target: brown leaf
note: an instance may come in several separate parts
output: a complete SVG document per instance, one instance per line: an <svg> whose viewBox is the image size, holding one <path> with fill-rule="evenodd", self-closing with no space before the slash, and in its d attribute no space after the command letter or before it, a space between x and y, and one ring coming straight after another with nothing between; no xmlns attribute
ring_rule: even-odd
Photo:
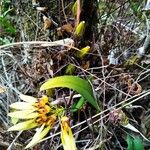
<svg viewBox="0 0 150 150"><path fill-rule="evenodd" d="M66 33L71 34L72 33L74 29L72 25L68 23L69 24L66 24L61 27L57 29L57 32L58 36L64 36L62 35Z"/></svg>
<svg viewBox="0 0 150 150"><path fill-rule="evenodd" d="M86 70L87 69L89 69L90 65L90 61L85 61L87 62L83 62L82 67L82 68Z"/></svg>
<svg viewBox="0 0 150 150"><path fill-rule="evenodd" d="M44 24L44 25L43 29L46 30L51 28L52 24L52 20L51 19L46 17L47 16L43 16Z"/></svg>
<svg viewBox="0 0 150 150"><path fill-rule="evenodd" d="M134 82L134 79L130 78L128 81L128 92L131 94L136 95L141 93L142 92L142 88L141 85L136 82Z"/></svg>

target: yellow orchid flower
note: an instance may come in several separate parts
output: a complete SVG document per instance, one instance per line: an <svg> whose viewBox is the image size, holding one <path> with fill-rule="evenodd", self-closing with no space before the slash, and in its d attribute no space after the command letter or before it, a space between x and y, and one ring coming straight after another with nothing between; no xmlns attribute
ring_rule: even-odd
<svg viewBox="0 0 150 150"><path fill-rule="evenodd" d="M9 128L8 131L20 131L32 129L37 127L37 131L30 142L26 147L27 148L32 147L38 143L49 131L53 126L57 118L57 117L63 110L62 108L58 108L51 105L48 100L48 97L46 96L45 95L40 98L34 98L34 97L21 94L20 97L23 101L24 102L16 102L10 105L10 108L12 108L15 110L12 112L8 113L8 117L9 115L12 119L15 118L19 119L19 123L16 124Z"/></svg>
<svg viewBox="0 0 150 150"><path fill-rule="evenodd" d="M63 108L59 108L55 106L53 106L49 103L48 98L47 96L43 96L40 98L34 98L34 97L21 94L20 97L23 101L24 102L16 102L10 105L11 108L16 109L12 112L8 113L8 116L12 117L10 118L15 118L19 119L19 123L16 124L9 128L8 131L21 131L28 130L34 128L36 128L36 132L32 139L25 148L26 149L34 146L43 138L44 138L54 125L58 117L62 114L64 110ZM64 149L65 150L77 150L74 137L73 136L69 123L69 118L65 116L61 118L61 138Z"/></svg>
<svg viewBox="0 0 150 150"><path fill-rule="evenodd" d="M64 150L77 150L74 137L73 136L72 131L69 124L69 118L65 116L63 118L62 116L61 123L61 139Z"/></svg>
<svg viewBox="0 0 150 150"><path fill-rule="evenodd" d="M52 127L53 126L56 119L56 117L57 116L54 115L50 116L49 121L47 125L45 124L43 124L39 129L38 127L37 131L33 137L31 141L25 148L26 149L30 147L32 147L38 143L42 138L46 136L46 135Z"/></svg>

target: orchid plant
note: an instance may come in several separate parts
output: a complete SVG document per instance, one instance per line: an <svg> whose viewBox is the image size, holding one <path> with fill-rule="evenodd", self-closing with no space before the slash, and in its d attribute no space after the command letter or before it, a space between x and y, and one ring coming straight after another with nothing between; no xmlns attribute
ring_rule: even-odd
<svg viewBox="0 0 150 150"><path fill-rule="evenodd" d="M12 118L16 118L19 119L17 124L16 124L8 129L8 131L21 131L28 130L33 128L37 128L36 132L32 139L29 143L25 148L26 149L35 146L41 139L47 135L47 134L52 128L55 124L55 123L60 117L62 118L60 122L61 122L61 130L62 128L61 136L62 142L64 149L65 150L71 150L69 149L75 150L76 148L75 142L69 123L69 118L65 116L63 116L64 108L62 107L52 106L48 100L48 97L44 95L40 98L34 98L34 97L21 94L20 97L23 101L24 102L16 102L10 105L10 109L11 107L14 111L7 114ZM69 140L71 142L66 142Z"/></svg>
<svg viewBox="0 0 150 150"><path fill-rule="evenodd" d="M10 131L22 131L37 128L36 132L32 139L25 148L26 149L35 146L40 140L46 136L48 132L52 129L58 120L59 120L61 128L61 139L64 150L74 150L78 149L76 147L75 140L73 136L69 122L69 118L66 116L64 116L65 109L61 106L53 105L49 102L49 98L45 95L44 94L41 98L37 98L30 96L20 94L20 99L24 100L20 102L11 103L10 108L13 110L8 114L12 119L13 120L17 120L17 124L15 124L7 130ZM99 111L99 109L100 109L98 105L92 89L91 84L87 81L76 76L59 76L61 77L56 77L48 80L41 86L40 90L48 90L52 88L61 87L69 88L74 90L81 94L82 100L86 102L87 101L88 102Z"/></svg>

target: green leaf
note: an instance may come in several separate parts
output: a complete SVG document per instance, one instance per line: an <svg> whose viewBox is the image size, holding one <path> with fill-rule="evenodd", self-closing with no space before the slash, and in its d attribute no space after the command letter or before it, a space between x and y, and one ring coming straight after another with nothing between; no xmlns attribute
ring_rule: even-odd
<svg viewBox="0 0 150 150"><path fill-rule="evenodd" d="M121 125L124 127L128 129L133 131L134 132L139 133L145 141L150 142L150 140L146 138L143 134L132 125L129 123L125 125Z"/></svg>
<svg viewBox="0 0 150 150"><path fill-rule="evenodd" d="M69 88L74 90L81 94L84 98L86 100L91 104L98 110L100 110L100 109L94 96L92 88L89 82L76 76L71 76L67 75L65 76L61 76L50 79L41 86L40 91L45 90L53 88L62 87Z"/></svg>
<svg viewBox="0 0 150 150"><path fill-rule="evenodd" d="M85 104L86 100L82 97L79 99L80 100L73 104L73 105L71 109L72 112L75 112L82 108L83 105Z"/></svg>
<svg viewBox="0 0 150 150"><path fill-rule="evenodd" d="M16 31L16 30L13 25L8 19L4 17L0 17L0 26L3 30L4 28L4 31L8 33L10 35L15 35Z"/></svg>
<svg viewBox="0 0 150 150"><path fill-rule="evenodd" d="M127 150L144 150L144 147L140 138L138 137L136 137L132 138L128 133L126 141L128 145Z"/></svg>
<svg viewBox="0 0 150 150"><path fill-rule="evenodd" d="M133 142L134 148L134 150L144 150L144 147L140 138L139 137L135 137L137 138L134 138Z"/></svg>
<svg viewBox="0 0 150 150"><path fill-rule="evenodd" d="M129 0L130 6L132 10L135 14L137 14L139 6L140 5L136 2L131 1L133 0Z"/></svg>
<svg viewBox="0 0 150 150"><path fill-rule="evenodd" d="M127 150L133 150L133 138L129 135L127 135L127 140L126 138L127 146L128 144Z"/></svg>
<svg viewBox="0 0 150 150"><path fill-rule="evenodd" d="M6 44L10 44L10 40L8 38L4 37L5 38L0 38L0 45Z"/></svg>

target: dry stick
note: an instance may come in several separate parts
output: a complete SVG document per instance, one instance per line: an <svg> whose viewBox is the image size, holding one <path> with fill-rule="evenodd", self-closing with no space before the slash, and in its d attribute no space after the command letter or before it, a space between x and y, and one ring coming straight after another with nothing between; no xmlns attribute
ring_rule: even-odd
<svg viewBox="0 0 150 150"><path fill-rule="evenodd" d="M7 149L8 150L12 150L12 147L15 142L21 134L23 131L20 131L15 138Z"/></svg>
<svg viewBox="0 0 150 150"><path fill-rule="evenodd" d="M64 5L64 1L62 0L61 0L62 8L63 13L65 18L66 23L68 23L66 14L65 13L64 7L65 9Z"/></svg>
<svg viewBox="0 0 150 150"><path fill-rule="evenodd" d="M146 96L150 94L150 90L147 91L144 91L144 92L134 96L119 103L101 112L93 116L92 118L88 118L87 121L91 121L90 120L95 118L99 116L112 109L113 109L118 106L128 101L131 101L127 103L122 106L117 108L116 110L117 110L133 103ZM60 132L59 132L55 134L46 138L43 139L39 142L42 142L51 138L60 134ZM83 121L79 123L78 124L71 127L72 128L74 128L83 124L87 122L85 121L87 120ZM107 114L98 120L93 123L94 124L105 118L109 115L109 113ZM88 126L79 131L74 134L77 134L88 128ZM91 125L90 123L89 125ZM132 100L133 99L135 100Z"/></svg>
<svg viewBox="0 0 150 150"><path fill-rule="evenodd" d="M140 73L136 80L136 82L140 82L141 81L150 75L150 69L147 70L143 72L141 72L141 75ZM148 75L146 75L141 79L140 79L142 75L147 74L148 72Z"/></svg>
<svg viewBox="0 0 150 150"><path fill-rule="evenodd" d="M13 46L15 46L27 44L34 45L38 45L42 47L48 47L63 46L70 48L68 49L73 49L78 51L82 51L81 50L77 48L70 44L64 44L65 42L65 39L60 40L51 42L45 41L31 41L17 42L7 44L3 45L0 46L0 50L3 49ZM0 51L0 55L2 52L5 53L5 51ZM67 39L70 40L71 43L71 40L74 41L70 38ZM88 54L90 54L94 56L94 54L90 53ZM63 40L64 42L64 43L62 42ZM64 49L63 51L65 51ZM68 51L67 49L66 51Z"/></svg>
<svg viewBox="0 0 150 150"><path fill-rule="evenodd" d="M34 45L34 44L43 46L40 44L46 44L49 46L44 46L42 47L55 46L61 46L59 45L64 46L65 46L69 48L72 48L78 50L80 49L74 47L67 44L66 44L61 43L60 45L59 41L50 42L44 41L27 41L23 42L17 42L4 45L0 46L0 49L6 48L11 46L15 46L19 45L28 44Z"/></svg>
<svg viewBox="0 0 150 150"><path fill-rule="evenodd" d="M80 19L81 7L80 0L77 0L77 12L76 16L77 15L76 21L76 25L77 27L80 21Z"/></svg>
<svg viewBox="0 0 150 150"><path fill-rule="evenodd" d="M103 101L103 110L106 105L106 85L107 81L106 83L106 78L107 76L108 78L111 73L111 71L106 77L105 75L105 70L107 69L103 68L102 67L102 71L103 81L105 81L100 84L103 84L103 90L104 88L103 93L104 96ZM99 50L97 50L98 53L101 59L102 65L103 66L104 66L104 62L101 54ZM104 122L101 122L101 136L102 134L103 136L102 131L102 123ZM102 141L102 137L103 139L102 135L100 138L100 141ZM100 116L101 120L102 121L103 121L102 118L104 117ZM94 123L93 122L93 124L94 124Z"/></svg>

